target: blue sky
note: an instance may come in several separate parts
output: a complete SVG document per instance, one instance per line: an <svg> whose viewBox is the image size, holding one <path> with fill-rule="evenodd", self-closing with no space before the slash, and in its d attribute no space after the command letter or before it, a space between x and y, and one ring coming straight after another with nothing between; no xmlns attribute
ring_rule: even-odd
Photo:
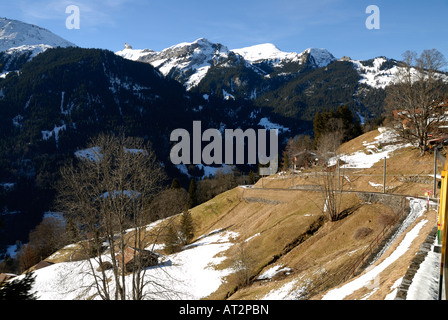
<svg viewBox="0 0 448 320"><path fill-rule="evenodd" d="M311 47L326 48L338 58L345 55L355 59L367 59L379 56L400 59L403 52L412 50L418 53L425 49L438 49L448 61L448 0L405 1L399 0L249 0L206 1L202 0L72 0L5 0L0 3L0 16L19 20L41 26L82 47L108 49L114 51L121 50L126 42L137 48L149 48L158 51L181 42L191 42L202 37L221 43L232 49L264 43L274 43L280 50L300 52ZM380 10L380 30L370 30L366 28L365 23L370 14L365 13L368 5L376 5ZM65 21L69 17L65 9L70 5L77 5L80 10L80 29L67 30Z"/></svg>

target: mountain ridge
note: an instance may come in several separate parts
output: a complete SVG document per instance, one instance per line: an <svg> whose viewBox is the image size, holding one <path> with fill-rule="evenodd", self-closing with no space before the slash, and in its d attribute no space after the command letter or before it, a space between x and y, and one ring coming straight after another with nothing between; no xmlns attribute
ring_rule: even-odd
<svg viewBox="0 0 448 320"><path fill-rule="evenodd" d="M171 46L159 52L149 49L134 49L130 46L114 53L125 58L149 63L161 71L165 76L173 78L183 84L187 90L228 100L242 99L251 100L258 106L272 105L273 98L276 112L294 117L300 116L312 121L313 111L321 111L324 104L331 109L341 104L348 105L352 111L356 113L361 122L381 116L385 89L391 82L398 71L399 61L382 56L366 60L356 60L345 56L338 59L325 48L309 48L299 53L281 51L275 44L267 43L229 50L225 45L215 44L203 37L192 42L185 42ZM312 96L317 88L320 93L325 88L331 90L321 98L315 100ZM333 77L327 75L327 71L338 74ZM314 101L310 105L310 99Z"/></svg>
<svg viewBox="0 0 448 320"><path fill-rule="evenodd" d="M229 50L227 46L219 43L214 43L205 38L200 38L192 42L183 42L169 47L158 52L151 49L134 49L130 46L126 44L124 49L114 53L128 59L136 61L141 61L149 63L160 70L166 77L175 74L176 78L185 84L188 90L198 85L200 81L204 78L211 67L215 67L221 62L228 62L234 53L237 57L233 56L237 62L242 58L247 67L252 69L261 74L268 77L268 73L257 65L265 63L274 68L282 67L285 63L295 63L299 65L307 63L315 68L324 67L337 59L326 49L309 48L300 53L290 52L283 52L271 43L260 44L239 49L233 49ZM179 74L186 74L186 77L179 76Z"/></svg>
<svg viewBox="0 0 448 320"><path fill-rule="evenodd" d="M4 77L9 72L18 70L28 61L50 48L59 47L75 47L76 45L64 39L44 28L35 25L22 22L18 20L4 18L0 18L0 77Z"/></svg>
<svg viewBox="0 0 448 320"><path fill-rule="evenodd" d="M5 51L11 48L18 47L25 45L35 45L46 44L55 47L75 46L74 44L60 37L46 29L35 25L22 22L18 20L3 18L0 17L0 51Z"/></svg>

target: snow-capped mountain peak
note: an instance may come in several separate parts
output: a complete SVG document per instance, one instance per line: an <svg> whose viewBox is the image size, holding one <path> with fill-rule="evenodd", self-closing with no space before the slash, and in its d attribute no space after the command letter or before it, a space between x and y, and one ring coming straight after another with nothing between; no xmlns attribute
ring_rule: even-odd
<svg viewBox="0 0 448 320"><path fill-rule="evenodd" d="M213 43L207 39L205 38L200 38L192 42L183 42L172 46L163 50L162 52L165 51L172 51L172 50L181 48L190 47L198 48L199 47L203 48L212 47L218 44ZM224 45L223 48L225 48L228 52L228 50Z"/></svg>
<svg viewBox="0 0 448 320"><path fill-rule="evenodd" d="M0 18L0 52L13 48L24 46L47 45L53 47L64 47L75 46L74 44L54 34L48 30L34 25L15 20L4 18Z"/></svg>
<svg viewBox="0 0 448 320"><path fill-rule="evenodd" d="M314 63L316 67L324 67L337 59L327 50L322 48L309 48L304 51L301 55L305 55L306 54L312 57Z"/></svg>
<svg viewBox="0 0 448 320"><path fill-rule="evenodd" d="M261 44L247 47L239 49L233 49L232 51L240 55L247 61L251 63L256 63L268 60L282 60L287 59L292 60L297 58L298 54L294 53L284 52L279 49L273 44L269 43L264 43L266 44Z"/></svg>
<svg viewBox="0 0 448 320"><path fill-rule="evenodd" d="M76 45L54 34L48 30L34 25L15 20L4 18L0 18L0 52L4 54L0 58L0 77L3 77L10 72L19 70L24 63L50 48L57 47L72 47Z"/></svg>
<svg viewBox="0 0 448 320"><path fill-rule="evenodd" d="M126 59L135 61L139 61L144 60L145 57L152 56L158 54L156 51L149 49L133 49L130 45L126 43L124 49L120 51L116 52L116 54Z"/></svg>
<svg viewBox="0 0 448 320"><path fill-rule="evenodd" d="M350 62L353 63L355 69L357 70L361 77L359 83L367 85L374 88L381 88L383 89L390 84L393 80L399 69L397 62L393 60L388 59L384 57L378 57L373 59L364 61L359 60L355 60L349 59Z"/></svg>
<svg viewBox="0 0 448 320"><path fill-rule="evenodd" d="M337 59L326 49L309 48L300 53L292 52L285 52L281 50L273 44L269 43L266 43L238 49L233 49L232 51L242 56L247 61L251 63L259 63L267 61L277 66L283 62L293 62L304 63L308 61L311 65L319 68L324 67Z"/></svg>
<svg viewBox="0 0 448 320"><path fill-rule="evenodd" d="M128 59L150 63L166 76L170 75L176 79L182 81L188 90L198 84L207 73L210 67L222 61L228 57L229 51L227 47L217 43L213 43L204 38L200 38L192 42L183 42L165 49L159 52L148 49L132 49L128 47L120 51L116 52L116 54Z"/></svg>
<svg viewBox="0 0 448 320"><path fill-rule="evenodd" d="M192 42L183 42L169 47L158 52L148 49L134 49L127 42L123 50L115 53L127 59L149 63L159 70L163 75L171 77L183 83L188 90L198 85L207 74L211 68L218 65L223 68L242 62L246 67L267 78L278 75L284 75L299 72L305 66L316 68L324 67L337 59L325 49L310 48L300 53L282 51L275 45L271 43L259 44L238 49L229 50L225 45L214 43L205 38L200 38ZM264 64L273 68L270 72L258 64ZM283 68L287 65L287 70Z"/></svg>

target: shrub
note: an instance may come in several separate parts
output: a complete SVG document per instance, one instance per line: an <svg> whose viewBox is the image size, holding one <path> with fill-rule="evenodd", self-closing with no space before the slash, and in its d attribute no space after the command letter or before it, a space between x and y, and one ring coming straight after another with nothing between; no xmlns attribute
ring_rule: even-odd
<svg viewBox="0 0 448 320"><path fill-rule="evenodd" d="M377 222L380 226L385 227L391 224L393 224L396 218L394 216L387 214L383 213L381 214L380 214L377 220Z"/></svg>
<svg viewBox="0 0 448 320"><path fill-rule="evenodd" d="M355 240L360 240L366 238L373 230L371 228L365 227L361 227L357 229L354 234L353 237Z"/></svg>

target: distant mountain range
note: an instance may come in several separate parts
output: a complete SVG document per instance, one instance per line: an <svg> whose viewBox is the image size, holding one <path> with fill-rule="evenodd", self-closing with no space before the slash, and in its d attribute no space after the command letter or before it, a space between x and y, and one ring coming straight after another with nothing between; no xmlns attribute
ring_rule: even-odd
<svg viewBox="0 0 448 320"><path fill-rule="evenodd" d="M181 82L189 89L198 85L202 79L206 76L210 68L215 67L226 68L241 62L241 56L245 61L246 67L251 69L263 76L267 77L271 74L273 70L283 70L287 65L294 64L297 72L305 65L316 67L323 67L336 60L331 53L324 49L308 49L299 54L282 52L274 44L263 44L240 49L229 50L226 46L213 43L206 39L202 38L190 43L182 43L168 48L160 52L157 52L149 49L137 50L128 45L123 50L115 53L125 58L136 61L148 62L158 69L166 76L170 76ZM272 67L271 73L266 70L267 66Z"/></svg>
<svg viewBox="0 0 448 320"><path fill-rule="evenodd" d="M158 52L150 49L134 49L128 43L123 50L116 52L116 54L130 60L150 63L157 68L166 76L174 77L189 89L199 85L200 81L204 78L212 67L219 67L223 68L232 66L232 63L240 62L236 56L243 58L247 66L267 78L278 76L285 76L302 71L306 68L322 68L337 60L327 49L309 48L300 53L292 52L283 52L271 43L261 44L239 49L230 50L224 45L211 42L203 37L191 43L181 43ZM350 61L361 76L360 83L364 83L374 88L383 88L390 83L397 69L397 61L381 57L365 61L353 60L348 57L342 57L339 61Z"/></svg>
<svg viewBox="0 0 448 320"><path fill-rule="evenodd" d="M284 116L311 121L315 112L327 108L334 108L342 104L349 105L359 116L360 121L381 115L385 87L389 85L398 69L398 61L384 57L377 57L366 61L354 60L346 56L337 59L326 49L309 48L300 53L292 52L283 52L274 45L269 43L256 45L244 48L230 50L224 45L201 38L191 43L181 43L158 52L150 49L134 49L128 44L115 54L130 60L149 63L159 70L164 76L172 78L183 84L188 91L210 95L225 99L249 99L259 106L269 105ZM307 99L312 95L327 95L318 99ZM332 76L324 75L327 70L331 70Z"/></svg>
<svg viewBox="0 0 448 320"><path fill-rule="evenodd" d="M397 70L397 61L383 57L379 57L363 61L355 60L345 57L337 59L326 49L309 48L300 53L282 51L270 43L230 50L223 44L213 43L206 39L201 38L191 43L179 43L159 52L149 49L133 49L128 43L123 50L116 52L117 55L130 60L150 63L166 77L174 79L184 85L187 91L195 92L223 99L250 99L258 106L270 106L279 115L310 121L316 111L328 108L334 108L341 104L349 105L353 111L360 115L359 120L376 117L381 113L381 105L383 98L383 89L389 84ZM8 72L20 70L25 63L49 48L58 47L71 47L76 45L42 28L15 20L0 18L0 77L5 77ZM337 82L326 78L325 82L331 82L331 86L321 85L316 77L322 77L322 69L328 68L332 64L338 64L338 73L345 73L347 78L336 76ZM325 94L331 96L312 102L307 97L321 93L326 90ZM349 86L351 92L346 91Z"/></svg>

